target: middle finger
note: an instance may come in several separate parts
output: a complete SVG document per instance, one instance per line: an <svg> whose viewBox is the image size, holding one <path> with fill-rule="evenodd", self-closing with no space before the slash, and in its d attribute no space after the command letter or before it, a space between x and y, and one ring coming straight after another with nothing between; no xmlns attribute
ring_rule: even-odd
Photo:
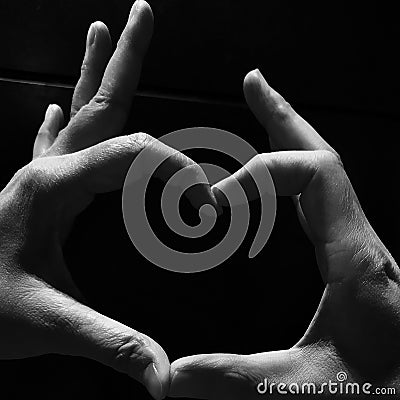
<svg viewBox="0 0 400 400"><path fill-rule="evenodd" d="M106 139L120 134L126 122L134 94L139 80L143 58L151 38L153 26L153 16L150 6L143 0L137 0L133 6L128 22L121 36L116 49L107 66L99 89L90 102L80 110L67 127L61 133L51 153L59 154L60 148L65 152L74 152L89 147Z"/></svg>

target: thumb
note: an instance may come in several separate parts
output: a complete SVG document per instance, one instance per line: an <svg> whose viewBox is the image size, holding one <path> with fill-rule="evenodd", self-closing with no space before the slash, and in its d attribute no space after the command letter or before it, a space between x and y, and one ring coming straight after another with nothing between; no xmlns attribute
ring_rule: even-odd
<svg viewBox="0 0 400 400"><path fill-rule="evenodd" d="M182 358L173 362L171 366L171 384L169 394L170 397L185 397L201 399L217 399L222 400L236 398L249 398L251 395L251 380L247 377L246 356L231 354L201 354Z"/></svg>
<svg viewBox="0 0 400 400"><path fill-rule="evenodd" d="M295 371L300 371L303 367L308 353L300 348L294 347L290 349L246 355L226 354L207 354L190 356L174 361L171 365L170 397L185 397L201 399L231 400L235 399L258 400L261 394L267 394L267 386L275 386L282 382L295 382L296 376ZM314 371L309 369L310 377L314 378Z"/></svg>
<svg viewBox="0 0 400 400"><path fill-rule="evenodd" d="M58 291L45 283L31 276L25 276L16 283L13 297L18 299L8 313L10 323L5 324L1 336L7 344L4 348L0 344L0 352L3 358L19 358L52 353L84 357L95 360L129 376L143 384L155 399L161 399L165 397L169 388L169 373L170 365L166 354L159 344L146 335L101 314Z"/></svg>

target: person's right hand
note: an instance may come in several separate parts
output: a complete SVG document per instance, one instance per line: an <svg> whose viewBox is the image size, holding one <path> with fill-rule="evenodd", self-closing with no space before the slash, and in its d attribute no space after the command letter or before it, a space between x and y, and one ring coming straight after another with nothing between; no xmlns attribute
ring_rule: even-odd
<svg viewBox="0 0 400 400"><path fill-rule="evenodd" d="M160 154L170 156L167 164L173 170L187 167L194 181L199 168L193 161L144 133L110 138L120 134L126 121L139 78L142 61L151 37L153 22L152 10L145 1L137 0L114 53L111 58L111 42L107 27L99 21L91 26L88 35L86 52L81 75L73 96L71 118L66 127L60 131L63 123L63 113L57 105L49 108L34 145L33 161L19 170L0 194L0 359L13 359L53 353L88 357L109 366L143 383L155 399L165 398L169 387L170 365L166 354L160 345L147 335L99 313L81 302L82 297L70 274L63 256L62 246L75 217L89 205L96 194L121 188L129 168L138 153L151 146L148 156ZM138 273L138 280L132 283L132 297L135 285L147 285L150 295L152 290L151 282L143 282ZM211 198L210 185L199 185L198 190L207 198ZM136 299L136 304L149 309L155 305L143 299ZM111 267L123 280L124 272L122 266L115 265ZM168 167L163 177L168 179Z"/></svg>
<svg viewBox="0 0 400 400"><path fill-rule="evenodd" d="M337 153L305 120L301 118L279 94L270 87L258 71L247 74L244 84L245 97L250 108L267 131L273 152L258 155L232 177L229 177L213 186L217 194L221 191L231 199L236 179L253 194L250 171L263 171L266 165L270 172L279 196L293 196L303 228L314 245L318 265L326 287L319 307L305 335L295 346L287 350L249 355L225 354L208 354L185 357L172 363L170 396L206 399L260 399L257 386L264 391L266 378L269 386L266 393L271 397L269 390L276 395L278 383L288 393L289 384L313 383L320 391L329 380L336 382L338 372L346 372L348 380L343 383L360 383L369 382L375 386L400 388L400 272L397 265L368 222ZM241 299L240 308L252 307L252 299ZM285 293L285 282L273 284L282 286L281 296L290 298L290 293ZM267 342L269 327L257 325L257 329L265 329ZM305 267L300 262L292 268ZM267 262L266 268L273 268L273 264ZM290 280L290 270L284 274ZM266 304L267 309L274 304ZM325 386L325 394L330 394Z"/></svg>

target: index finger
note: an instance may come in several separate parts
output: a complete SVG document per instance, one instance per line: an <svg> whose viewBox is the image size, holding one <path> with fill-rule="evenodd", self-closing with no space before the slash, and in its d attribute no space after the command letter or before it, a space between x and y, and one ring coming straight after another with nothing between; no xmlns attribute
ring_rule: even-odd
<svg viewBox="0 0 400 400"><path fill-rule="evenodd" d="M291 106L280 94L270 87L258 69L247 74L244 81L244 94L247 102L250 108L258 120L268 132L272 150L327 150L332 152L337 155L336 151L319 135L313 127L298 114L294 110Z"/></svg>
<svg viewBox="0 0 400 400"><path fill-rule="evenodd" d="M268 133L271 150L325 150L333 153L340 159L338 154L316 131L313 127L298 114L294 110L288 102L276 91L270 87L258 69L247 74L244 81L244 92L246 100L250 108L258 120L264 127ZM293 196L294 203L296 207L300 222L308 237L311 239L311 233L300 205L298 196Z"/></svg>

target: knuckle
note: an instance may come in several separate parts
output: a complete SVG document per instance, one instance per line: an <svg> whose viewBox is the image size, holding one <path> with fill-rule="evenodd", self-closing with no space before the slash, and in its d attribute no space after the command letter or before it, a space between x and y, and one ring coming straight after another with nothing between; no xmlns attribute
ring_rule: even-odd
<svg viewBox="0 0 400 400"><path fill-rule="evenodd" d="M149 363L149 353L144 350L149 349L150 345L146 338L135 334L127 334L119 343L114 353L113 358L114 367L119 371L126 373L133 376L137 375L134 371L139 371L145 368Z"/></svg>
<svg viewBox="0 0 400 400"><path fill-rule="evenodd" d="M44 195L50 193L54 186L57 180L57 175L53 173L52 169L47 165L47 160L43 163L44 158L39 158L24 167L17 173L17 177L19 184L23 191L28 193L31 195L37 195L39 194Z"/></svg>
<svg viewBox="0 0 400 400"><path fill-rule="evenodd" d="M268 170L272 168L273 168L277 161L275 157L270 157L269 154L263 153L261 153L254 156L247 165L244 166L244 168L249 168L251 171L252 167L258 170L261 170L264 174L265 170L264 167Z"/></svg>
<svg viewBox="0 0 400 400"><path fill-rule="evenodd" d="M325 168L329 169L334 168L338 168L343 169L343 164L340 157L338 153L327 150L318 150L317 152L316 150L317 160L318 166L321 168Z"/></svg>
<svg viewBox="0 0 400 400"><path fill-rule="evenodd" d="M72 105L70 113L70 119L73 119L79 111L79 109L76 105Z"/></svg>
<svg viewBox="0 0 400 400"><path fill-rule="evenodd" d="M94 60L87 60L85 59L81 65L81 76L88 76L95 75L99 75L102 71L101 67L97 64L92 61Z"/></svg>
<svg viewBox="0 0 400 400"><path fill-rule="evenodd" d="M90 64L88 62L84 61L81 66L81 75L85 74L90 71Z"/></svg>
<svg viewBox="0 0 400 400"><path fill-rule="evenodd" d="M295 113L291 105L280 95L276 93L273 97L273 105L270 110L271 119L276 122L280 124L284 124L292 119Z"/></svg>
<svg viewBox="0 0 400 400"><path fill-rule="evenodd" d="M124 101L108 92L104 90L100 89L99 90L92 100L95 106L100 109L105 111L106 110L110 110L116 112L128 113L130 106L129 102Z"/></svg>
<svg viewBox="0 0 400 400"><path fill-rule="evenodd" d="M93 98L92 100L95 105L100 108L107 108L112 102L112 100L110 94L107 93L99 90Z"/></svg>
<svg viewBox="0 0 400 400"><path fill-rule="evenodd" d="M262 164L265 163L265 154L263 153L258 153L249 161L252 163L254 163L254 165Z"/></svg>
<svg viewBox="0 0 400 400"><path fill-rule="evenodd" d="M156 140L156 139L149 135L143 132L139 132L128 136L129 142L135 146L139 146L139 148L143 148L142 149L146 147L151 143Z"/></svg>
<svg viewBox="0 0 400 400"><path fill-rule="evenodd" d="M50 131L47 126L42 126L38 131L37 136L39 139L44 138L45 138L51 135Z"/></svg>

